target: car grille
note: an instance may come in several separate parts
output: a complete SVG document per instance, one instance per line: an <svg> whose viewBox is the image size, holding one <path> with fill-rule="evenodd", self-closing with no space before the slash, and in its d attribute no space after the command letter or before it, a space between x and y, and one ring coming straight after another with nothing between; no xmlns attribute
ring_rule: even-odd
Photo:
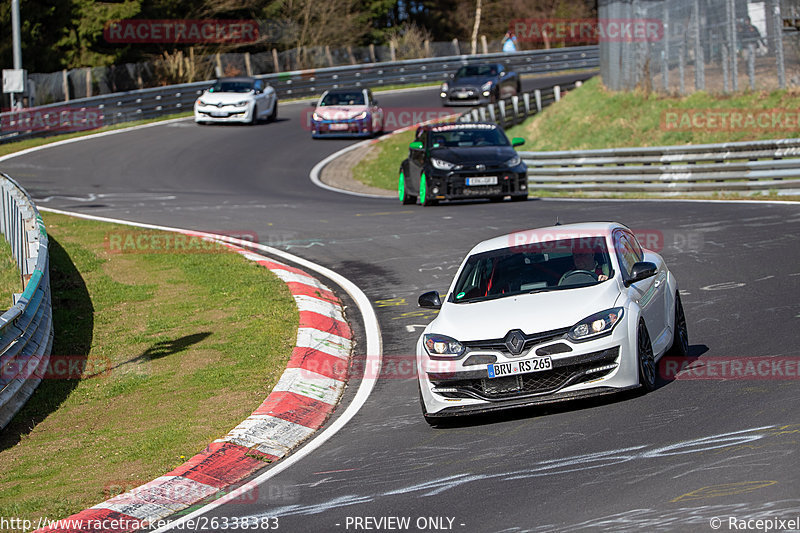
<svg viewBox="0 0 800 533"><path fill-rule="evenodd" d="M448 196L461 197L484 196L494 196L514 194L520 192L518 189L520 180L518 174L511 172L504 172L500 173L496 170L488 169L484 171L471 171L467 173L462 173L456 174L448 178L447 183L447 192ZM497 185L483 186L466 186L466 178L484 176L492 176L497 174L498 180ZM507 175L508 179L504 179Z"/></svg>
<svg viewBox="0 0 800 533"><path fill-rule="evenodd" d="M519 355L521 355L528 351L531 347L561 338L571 329L567 327L528 335L525 335L525 343L523 349ZM470 341L462 343L469 351L475 349L497 351L513 357L505 344L505 339L492 339L494 340Z"/></svg>
<svg viewBox="0 0 800 533"><path fill-rule="evenodd" d="M493 401L552 393L567 386L586 382L606 376L615 370L620 347L613 348L576 357L574 359L583 361L556 367L548 371L491 379L470 379L433 382L435 388L442 388L449 391L436 393L449 398L475 398ZM596 370L614 363L614 368Z"/></svg>

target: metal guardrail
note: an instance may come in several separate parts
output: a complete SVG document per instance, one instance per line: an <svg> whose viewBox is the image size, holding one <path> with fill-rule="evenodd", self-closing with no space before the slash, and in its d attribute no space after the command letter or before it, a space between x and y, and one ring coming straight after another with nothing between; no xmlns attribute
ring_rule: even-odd
<svg viewBox="0 0 800 533"><path fill-rule="evenodd" d="M696 145L604 149L579 151L519 152L528 167L529 190L564 191L633 192L698 192L717 191L734 192L800 188L800 138Z"/></svg>
<svg viewBox="0 0 800 533"><path fill-rule="evenodd" d="M279 98L313 97L328 89L343 86L366 86L376 89L384 86L443 81L464 64L489 61L500 62L521 75L595 69L599 67L599 50L597 45L556 49L475 55L467 55L334 67L255 76L267 81L276 89ZM95 119L102 125L110 125L178 113L191 110L196 99L211 83L205 81L111 94L56 103L25 110L25 116L35 113L38 119L33 128L27 129L16 122L13 113L0 114L2 126L7 132L0 131L0 142L7 142L83 129L89 129ZM72 122L65 127L57 114L69 111ZM12 134L9 129L17 128Z"/></svg>
<svg viewBox="0 0 800 533"><path fill-rule="evenodd" d="M5 427L28 399L39 384L48 366L53 340L53 331L49 268L48 239L43 221L31 198L21 186L7 175L0 173L0 229L10 245L24 282L24 291L15 297L15 303L0 316L0 428Z"/></svg>
<svg viewBox="0 0 800 533"><path fill-rule="evenodd" d="M505 129L521 123L527 118L540 112L546 107L560 100L561 96L566 92L582 85L582 81L577 81L566 84L557 85L548 89L530 91L517 96L500 100L497 102L474 108L459 115L458 122L471 122L475 121L486 122L493 122Z"/></svg>

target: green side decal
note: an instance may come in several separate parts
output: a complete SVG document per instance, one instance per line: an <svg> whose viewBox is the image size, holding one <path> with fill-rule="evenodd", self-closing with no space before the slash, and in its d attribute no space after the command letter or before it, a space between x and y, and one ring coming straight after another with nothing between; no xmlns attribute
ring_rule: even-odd
<svg viewBox="0 0 800 533"><path fill-rule="evenodd" d="M463 298L465 296L465 292L461 292L457 294L456 298L459 299Z"/></svg>

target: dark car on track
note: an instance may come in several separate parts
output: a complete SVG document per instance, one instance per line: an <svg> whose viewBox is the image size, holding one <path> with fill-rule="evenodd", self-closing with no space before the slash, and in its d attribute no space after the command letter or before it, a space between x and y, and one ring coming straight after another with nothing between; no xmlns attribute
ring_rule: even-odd
<svg viewBox="0 0 800 533"><path fill-rule="evenodd" d="M443 105L476 105L494 102L502 98L507 98L521 93L521 83L518 73L507 70L501 63L489 63L487 64L475 64L462 66L453 76L451 80L442 84L440 94Z"/></svg>
<svg viewBox="0 0 800 533"><path fill-rule="evenodd" d="M423 205L437 204L440 200L486 198L498 202L508 195L513 200L527 200L527 168L513 147L525 143L522 138L514 138L510 142L502 129L493 123L463 123L453 122L419 126L416 132L415 139L409 146L409 156L400 166L398 190L400 200L405 204L419 203Z"/></svg>

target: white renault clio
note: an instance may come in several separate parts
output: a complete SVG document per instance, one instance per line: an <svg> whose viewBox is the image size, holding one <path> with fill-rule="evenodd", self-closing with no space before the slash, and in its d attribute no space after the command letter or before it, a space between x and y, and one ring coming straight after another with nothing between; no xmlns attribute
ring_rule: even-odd
<svg viewBox="0 0 800 533"><path fill-rule="evenodd" d="M419 338L416 351L421 404L426 421L432 423L458 415L572 399L615 392L636 387L652 390L656 382L656 362L669 350L679 357L688 355L688 333L676 281L659 254L642 248L632 231L620 223L604 222L563 225L513 233L479 243L467 255L445 296L432 291L419 296L419 306L441 310Z"/></svg>

